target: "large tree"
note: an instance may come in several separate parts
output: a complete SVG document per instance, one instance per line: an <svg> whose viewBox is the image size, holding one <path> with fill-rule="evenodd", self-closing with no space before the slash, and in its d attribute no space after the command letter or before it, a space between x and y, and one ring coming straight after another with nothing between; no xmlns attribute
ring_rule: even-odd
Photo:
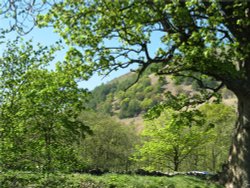
<svg viewBox="0 0 250 188"><path fill-rule="evenodd" d="M123 68L135 63L140 64L139 75L148 67L153 64L159 65L155 71L159 74L172 74L178 76L192 76L208 93L201 99L208 99L215 92L224 86L234 92L238 99L238 107L239 117L235 129L229 157L226 183L227 187L247 187L250 183L250 103L249 99L250 93L250 57L249 53L250 29L250 1L198 1L141 0L143 1L125 0L106 1L104 0L82 1L66 0L61 3L55 4L46 16L42 17L41 25L50 21L56 30L65 40L69 44L78 47L70 51L72 55L79 55L84 53L83 60L85 64L89 64L91 68L108 73L119 68ZM202 83L202 75L206 75L218 81L218 86L211 88ZM157 41L159 45L152 50L150 44Z"/></svg>

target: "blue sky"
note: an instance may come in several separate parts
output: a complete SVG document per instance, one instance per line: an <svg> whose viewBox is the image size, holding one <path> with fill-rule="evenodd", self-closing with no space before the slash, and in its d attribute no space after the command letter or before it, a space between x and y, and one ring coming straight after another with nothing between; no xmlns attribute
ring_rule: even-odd
<svg viewBox="0 0 250 188"><path fill-rule="evenodd" d="M32 40L35 46L37 43L41 43L43 45L51 45L57 41L59 40L59 38L58 34L53 32L53 28L41 28L43 29L34 28L30 33L22 37L26 40L32 39ZM126 73L130 71L130 68L126 68L128 69L121 69L117 71L112 72L111 74L105 77L95 74L87 81L82 82L78 85L81 87L86 88L90 90L92 90L97 86L107 82ZM60 51L62 52L57 53L56 60L57 61L63 60L64 56L65 56L66 50ZM18 35L16 33L12 32L6 36L6 40L9 39L9 40L16 39L14 38ZM3 49L0 49L0 53L2 50ZM50 67L53 68L53 66Z"/></svg>
<svg viewBox="0 0 250 188"><path fill-rule="evenodd" d="M128 69L121 69L117 71L114 71L107 76L100 76L96 74L95 74L87 81L82 82L80 83L80 87L87 88L90 90L94 89L97 86L103 84L101 83L106 83L111 80L124 74L130 71L131 68L126 68ZM41 44L48 45L52 44L58 40L59 40L59 38L58 34L53 32L53 28L43 28L41 29L35 29L28 35L33 38L34 43L40 42ZM63 60L64 56L65 56L66 50L65 50L57 54L57 60Z"/></svg>
<svg viewBox="0 0 250 188"><path fill-rule="evenodd" d="M43 45L51 45L60 39L58 35L58 34L53 32L53 28L44 28L40 29L38 28L34 28L30 33L24 36L23 37L27 40L31 39L34 43L34 45L38 43L40 43ZM100 76L96 74L91 77L88 81L81 82L79 85L80 87L90 89L88 90L92 90L97 86L103 84L101 83L106 83L111 80L124 74L129 72L131 68L135 69L136 68L135 64L130 67L125 69L121 69L116 71L114 71L107 76ZM152 36L152 42L149 47L150 49L150 54L153 55L153 54L160 45L159 39L162 34L163 33L157 33ZM54 61L59 61L63 60L64 56L65 56L66 50L60 51L62 52L57 53L56 60ZM17 34L13 32L12 32L6 36L6 39L15 39L15 38ZM5 25L7 23L1 22ZM53 66L50 67L53 68ZM0 51L1 53L1 48Z"/></svg>

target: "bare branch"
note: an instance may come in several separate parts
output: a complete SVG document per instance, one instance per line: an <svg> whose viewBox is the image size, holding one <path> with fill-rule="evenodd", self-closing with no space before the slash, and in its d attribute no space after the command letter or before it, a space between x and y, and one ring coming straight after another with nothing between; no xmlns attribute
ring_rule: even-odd
<svg viewBox="0 0 250 188"><path fill-rule="evenodd" d="M39 14L47 9L49 5L48 1L25 0L20 1L8 0L4 0L1 4L1 8L0 6L1 11L0 15L5 19L6 18L10 20L9 23L9 28L4 30L7 32L15 31L22 35L24 35L30 32L34 27L37 23L36 22L36 18Z"/></svg>

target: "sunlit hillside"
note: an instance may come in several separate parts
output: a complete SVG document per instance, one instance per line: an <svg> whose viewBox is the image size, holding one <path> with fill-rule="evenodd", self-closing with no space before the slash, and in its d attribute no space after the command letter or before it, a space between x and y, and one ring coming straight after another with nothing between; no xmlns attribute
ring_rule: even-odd
<svg viewBox="0 0 250 188"><path fill-rule="evenodd" d="M184 80L178 79L174 79L168 76L159 78L158 76L151 74L145 74L139 81L135 83L136 77L137 75L134 73L128 73L109 82L109 83L96 87L92 92L92 97L89 104L90 107L99 112L105 113L111 115L116 119L127 125L133 124L137 126L140 131L143 124L143 116L150 108L164 100L164 94L168 91L175 95L180 93L184 93L190 95L196 93L198 86L195 80L188 79ZM227 105L232 106L236 106L237 100L233 93L226 88L222 88L220 92L222 96L222 102Z"/></svg>

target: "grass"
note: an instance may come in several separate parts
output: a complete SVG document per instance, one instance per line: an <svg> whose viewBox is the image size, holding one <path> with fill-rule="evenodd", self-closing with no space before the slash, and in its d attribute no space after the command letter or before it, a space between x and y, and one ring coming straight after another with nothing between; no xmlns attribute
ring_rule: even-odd
<svg viewBox="0 0 250 188"><path fill-rule="evenodd" d="M222 186L194 177L181 175L173 177L155 177L147 176L129 175L107 174L100 176L95 176L87 174L55 174L49 175L28 173L18 172L11 172L7 173L0 173L0 187L3 188L61 188L222 188Z"/></svg>
<svg viewBox="0 0 250 188"><path fill-rule="evenodd" d="M185 188L221 188L222 186L217 185L204 180L199 179L194 177L186 176L164 177L153 177L147 176L127 175L107 174L102 176L80 175L74 175L73 179L74 178L75 178L83 182L95 182L99 187L108 188Z"/></svg>

